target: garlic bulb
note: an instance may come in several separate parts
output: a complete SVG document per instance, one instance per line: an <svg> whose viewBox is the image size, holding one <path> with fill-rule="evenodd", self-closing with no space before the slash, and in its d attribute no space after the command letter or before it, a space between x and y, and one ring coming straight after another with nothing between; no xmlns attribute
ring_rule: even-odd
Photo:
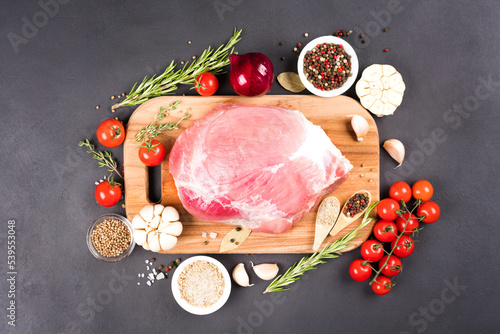
<svg viewBox="0 0 500 334"><path fill-rule="evenodd" d="M235 282L239 285L243 287L246 287L253 286L253 284L249 284L249 277L246 271L243 263L240 263L233 269L232 276Z"/></svg>
<svg viewBox="0 0 500 334"><path fill-rule="evenodd" d="M352 117L351 120L351 125L357 137L358 142L359 141L363 141L364 137L365 137L369 130L369 125L365 118L361 116L357 115L347 115Z"/></svg>
<svg viewBox="0 0 500 334"><path fill-rule="evenodd" d="M147 205L132 219L132 224L134 231L134 239L136 243L144 248L144 249L156 252L166 251L173 248L177 242L177 237L182 233L183 227L181 222L179 222L179 215L176 209L170 206L165 207L160 204L155 205Z"/></svg>
<svg viewBox="0 0 500 334"><path fill-rule="evenodd" d="M270 280L275 278L278 273L279 269L277 265L278 264L264 264L254 265L253 262L250 262L254 271L257 276L263 280Z"/></svg>
<svg viewBox="0 0 500 334"><path fill-rule="evenodd" d="M379 117L386 115L392 115L396 109L402 102L404 92L406 88L401 75L393 66L388 65L372 64L364 70L360 79L356 85L356 92L362 105L371 112Z"/></svg>
<svg viewBox="0 0 500 334"><path fill-rule="evenodd" d="M389 154L392 158L398 162L399 164L396 168L400 166L403 162L405 154L405 148L401 141L400 141L396 139L389 139L384 142L383 147Z"/></svg>

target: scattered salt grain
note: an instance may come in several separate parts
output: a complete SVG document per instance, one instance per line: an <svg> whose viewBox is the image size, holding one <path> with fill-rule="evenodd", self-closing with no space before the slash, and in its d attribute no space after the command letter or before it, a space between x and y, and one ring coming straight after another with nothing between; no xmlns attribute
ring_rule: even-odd
<svg viewBox="0 0 500 334"><path fill-rule="evenodd" d="M210 238L215 239L217 237L217 233L213 232L210 233Z"/></svg>
<svg viewBox="0 0 500 334"><path fill-rule="evenodd" d="M156 280L165 279L165 276L163 272L161 272L156 276Z"/></svg>
<svg viewBox="0 0 500 334"><path fill-rule="evenodd" d="M202 232L202 236L203 238L207 238L207 233L206 232Z"/></svg>
<svg viewBox="0 0 500 334"><path fill-rule="evenodd" d="M140 285L140 282L137 282L137 285Z"/></svg>
<svg viewBox="0 0 500 334"><path fill-rule="evenodd" d="M150 270L150 267L148 266L145 268L148 270Z"/></svg>
<svg viewBox="0 0 500 334"><path fill-rule="evenodd" d="M151 281L147 281L146 283L149 287L150 286L152 285Z"/></svg>

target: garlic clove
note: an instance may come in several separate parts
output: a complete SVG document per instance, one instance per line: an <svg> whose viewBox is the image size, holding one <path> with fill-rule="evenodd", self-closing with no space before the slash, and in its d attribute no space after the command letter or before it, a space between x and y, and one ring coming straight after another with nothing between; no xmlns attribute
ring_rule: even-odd
<svg viewBox="0 0 500 334"><path fill-rule="evenodd" d="M154 216L159 216L161 215L163 210L164 210L164 206L160 204L156 204L154 207Z"/></svg>
<svg viewBox="0 0 500 334"><path fill-rule="evenodd" d="M159 252L161 250L159 238L159 235L155 233L154 237L148 242L150 247L151 251L155 252Z"/></svg>
<svg viewBox="0 0 500 334"><path fill-rule="evenodd" d="M145 244L146 242L146 240L147 234L145 230L137 229L135 229L134 232L134 239L136 243L137 244L141 246Z"/></svg>
<svg viewBox="0 0 500 334"><path fill-rule="evenodd" d="M396 139L389 139L384 142L383 147L389 154L392 158L398 162L399 164L396 168L400 166L403 162L405 155L405 148L401 141L400 141Z"/></svg>
<svg viewBox="0 0 500 334"><path fill-rule="evenodd" d="M174 236L178 236L182 233L183 227L182 223L178 222L179 221L175 222L172 223L163 221L158 228L158 230L162 233L164 233L169 234Z"/></svg>
<svg viewBox="0 0 500 334"><path fill-rule="evenodd" d="M139 213L144 220L144 221L148 222L151 221L154 215L154 207L151 205L147 205L141 209L140 213Z"/></svg>
<svg viewBox="0 0 500 334"><path fill-rule="evenodd" d="M279 271L277 264L263 264L255 265L250 261L251 264L254 271L257 276L263 280L269 280L274 279L277 275Z"/></svg>
<svg viewBox="0 0 500 334"><path fill-rule="evenodd" d="M149 226L153 229L157 229L161 221L161 216L156 216L149 222Z"/></svg>
<svg viewBox="0 0 500 334"><path fill-rule="evenodd" d="M351 121L351 125L353 129L356 134L358 142L359 141L363 141L364 137L365 137L369 130L369 125L365 118L361 116L357 115L352 115Z"/></svg>
<svg viewBox="0 0 500 334"><path fill-rule="evenodd" d="M148 243L147 242L143 244L142 247L146 250L150 250Z"/></svg>
<svg viewBox="0 0 500 334"><path fill-rule="evenodd" d="M153 240L152 239L157 236L157 234L158 234L156 230L152 230L148 232L147 231L146 243L150 244L149 243Z"/></svg>
<svg viewBox="0 0 500 334"><path fill-rule="evenodd" d="M146 228L148 224L143 219L140 215L141 214L136 214L138 215L135 215L132 221L132 225L134 229L144 229Z"/></svg>
<svg viewBox="0 0 500 334"><path fill-rule="evenodd" d="M162 250L165 251L172 249L176 245L177 241L177 238L174 236L167 234L161 233L159 236L159 244Z"/></svg>
<svg viewBox="0 0 500 334"><path fill-rule="evenodd" d="M162 213L162 220L164 221L168 221L173 222L178 221L180 217L178 212L175 208L171 206L166 206L168 207L165 207Z"/></svg>
<svg viewBox="0 0 500 334"><path fill-rule="evenodd" d="M243 287L248 287L253 285L254 284L249 285L249 277L244 267L244 263L240 263L233 269L232 276L234 281L239 285Z"/></svg>

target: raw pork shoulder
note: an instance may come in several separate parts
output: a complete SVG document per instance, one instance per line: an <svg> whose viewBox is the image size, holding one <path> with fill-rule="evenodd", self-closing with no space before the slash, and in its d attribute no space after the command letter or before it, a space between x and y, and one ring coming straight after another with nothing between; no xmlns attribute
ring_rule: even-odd
<svg viewBox="0 0 500 334"><path fill-rule="evenodd" d="M174 178L180 199L185 209L200 220L237 224L253 230L269 233L284 233L289 230L293 222L298 221L303 214L311 210L325 193L333 189L346 179L352 166L330 140L321 127L313 125L298 111L275 107L234 104L225 104L217 107L187 128L177 139L171 151L169 159L169 169Z"/></svg>

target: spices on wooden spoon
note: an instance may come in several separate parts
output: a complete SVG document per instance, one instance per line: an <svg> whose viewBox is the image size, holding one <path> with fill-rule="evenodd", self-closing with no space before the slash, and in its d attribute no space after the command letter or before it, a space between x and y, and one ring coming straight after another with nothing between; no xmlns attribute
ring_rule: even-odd
<svg viewBox="0 0 500 334"><path fill-rule="evenodd" d="M338 218L340 211L340 202L335 196L331 196L324 199L321 203L318 209L318 212L316 217L315 236L313 248L314 252L318 250L324 240L328 235Z"/></svg>
<svg viewBox="0 0 500 334"><path fill-rule="evenodd" d="M369 206L371 201L371 193L365 190L360 190L349 197L349 200L346 202L338 219L330 233L331 236L335 236L340 232L347 226L359 218L366 210Z"/></svg>

